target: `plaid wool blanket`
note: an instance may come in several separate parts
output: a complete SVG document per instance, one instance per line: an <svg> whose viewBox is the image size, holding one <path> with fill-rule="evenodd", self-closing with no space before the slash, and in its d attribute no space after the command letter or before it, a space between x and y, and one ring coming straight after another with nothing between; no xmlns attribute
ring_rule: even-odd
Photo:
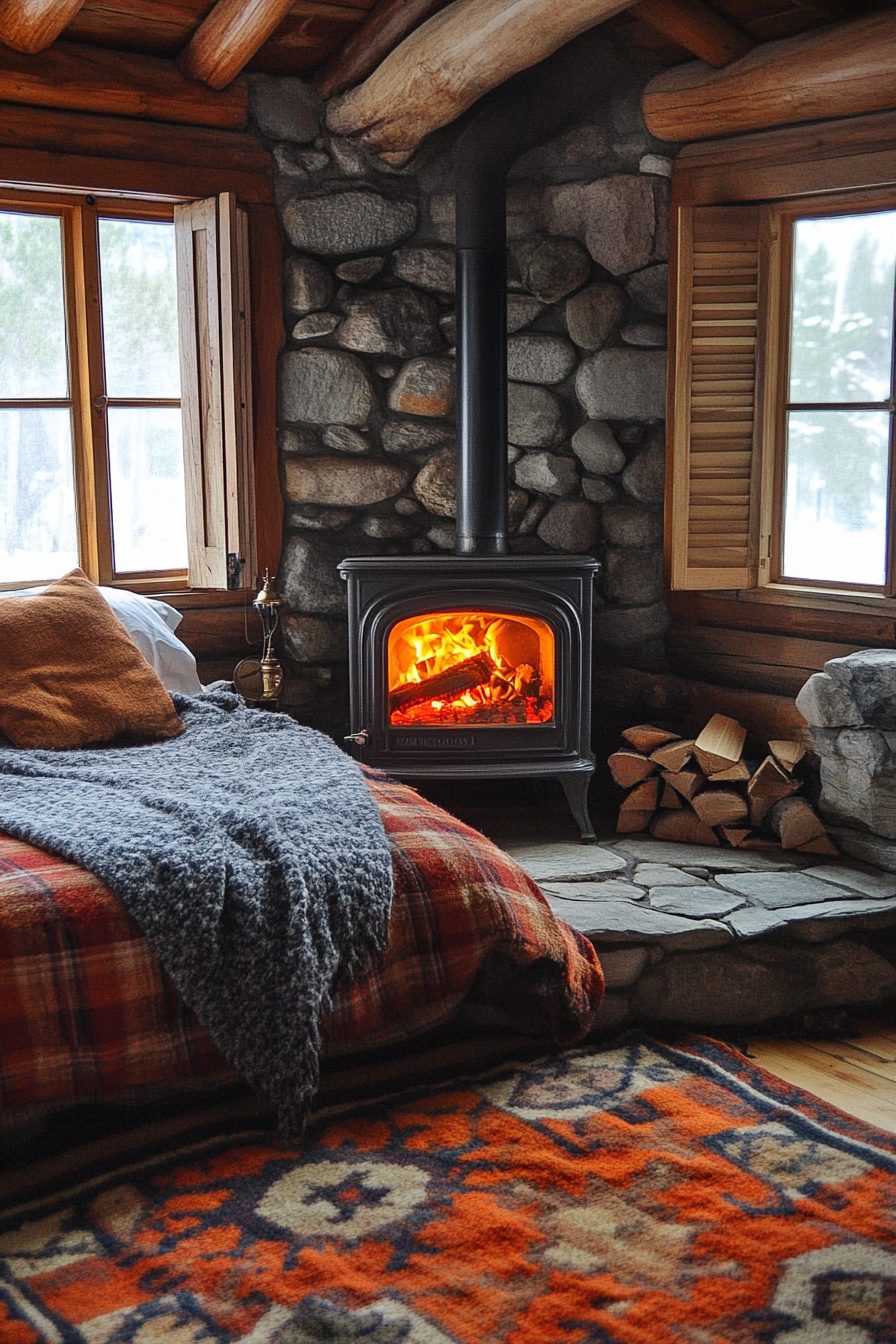
<svg viewBox="0 0 896 1344"><path fill-rule="evenodd" d="M0 1115L15 1119L79 1101L139 1101L182 1087L211 1085L233 1077L232 1070L174 987L121 902L94 875L23 842L0 836ZM537 887L506 854L406 786L368 775L367 782L387 833L394 877L394 896L383 963L336 992L322 1023L324 1059L407 1040L450 1019L490 962L513 968L548 1017L557 1043L570 1045L590 1029L602 996L602 976L591 943L555 918Z"/></svg>

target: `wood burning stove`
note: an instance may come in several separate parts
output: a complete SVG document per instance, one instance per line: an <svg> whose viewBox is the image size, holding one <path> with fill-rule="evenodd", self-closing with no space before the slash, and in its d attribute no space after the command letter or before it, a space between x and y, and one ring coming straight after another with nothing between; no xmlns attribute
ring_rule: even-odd
<svg viewBox="0 0 896 1344"><path fill-rule="evenodd" d="M594 838L585 800L595 761L590 749L590 668L592 585L598 563L590 557L542 555L510 557L362 557L343 560L338 572L348 581L352 739L360 759L404 779L553 776L560 780L584 840Z"/></svg>
<svg viewBox="0 0 896 1344"><path fill-rule="evenodd" d="M458 440L456 556L346 558L338 569L349 585L350 670L352 738L362 760L405 778L556 776L561 781L584 840L595 838L585 800L595 761L590 749L591 592L598 563L591 556L507 555L506 176L513 159L580 116L599 86L609 95L623 71L614 49L591 38L571 44L485 98L455 145L456 217Z"/></svg>

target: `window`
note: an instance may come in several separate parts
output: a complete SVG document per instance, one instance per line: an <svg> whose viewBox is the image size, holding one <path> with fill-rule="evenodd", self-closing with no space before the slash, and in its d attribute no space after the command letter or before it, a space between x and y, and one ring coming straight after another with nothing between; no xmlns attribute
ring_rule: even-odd
<svg viewBox="0 0 896 1344"><path fill-rule="evenodd" d="M47 581L80 564L94 580L137 588L241 587L254 581L254 550L245 219L230 195L185 205L82 196L8 192L0 196L0 587Z"/></svg>
<svg viewBox="0 0 896 1344"><path fill-rule="evenodd" d="M894 118L890 113L818 127L803 127L688 148L679 157L674 184L669 416L671 464L667 530L672 591L726 590L732 597L750 590L763 601L852 602L896 597L896 447L894 443L894 306L896 302L896 187L892 149Z"/></svg>
<svg viewBox="0 0 896 1344"><path fill-rule="evenodd" d="M889 541L896 533L889 520L893 455L893 326L896 271L896 209L857 211L835 199L826 212L813 202L812 214L783 215L781 232L791 277L784 320L787 341L776 398L781 406L781 519L773 539L774 572L779 581L858 587L865 590L892 591L894 567Z"/></svg>

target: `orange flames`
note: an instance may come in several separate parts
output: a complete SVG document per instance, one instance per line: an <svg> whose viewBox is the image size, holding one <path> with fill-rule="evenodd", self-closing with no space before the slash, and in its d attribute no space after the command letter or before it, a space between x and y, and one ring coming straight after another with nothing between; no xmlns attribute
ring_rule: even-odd
<svg viewBox="0 0 896 1344"><path fill-rule="evenodd" d="M389 635L389 678L390 722L394 725L492 725L544 723L553 719L554 638L548 623L536 618L505 615L497 612L464 610L435 613L398 623Z"/></svg>

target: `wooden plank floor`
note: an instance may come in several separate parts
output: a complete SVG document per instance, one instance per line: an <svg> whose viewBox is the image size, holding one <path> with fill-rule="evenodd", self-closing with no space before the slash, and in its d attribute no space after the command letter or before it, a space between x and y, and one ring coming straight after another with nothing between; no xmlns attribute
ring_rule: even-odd
<svg viewBox="0 0 896 1344"><path fill-rule="evenodd" d="M858 1023L859 1034L843 1039L801 1041L770 1038L750 1038L748 1048L751 1058L767 1071L861 1119L896 1134L896 1025L891 1021L874 1020Z"/></svg>

